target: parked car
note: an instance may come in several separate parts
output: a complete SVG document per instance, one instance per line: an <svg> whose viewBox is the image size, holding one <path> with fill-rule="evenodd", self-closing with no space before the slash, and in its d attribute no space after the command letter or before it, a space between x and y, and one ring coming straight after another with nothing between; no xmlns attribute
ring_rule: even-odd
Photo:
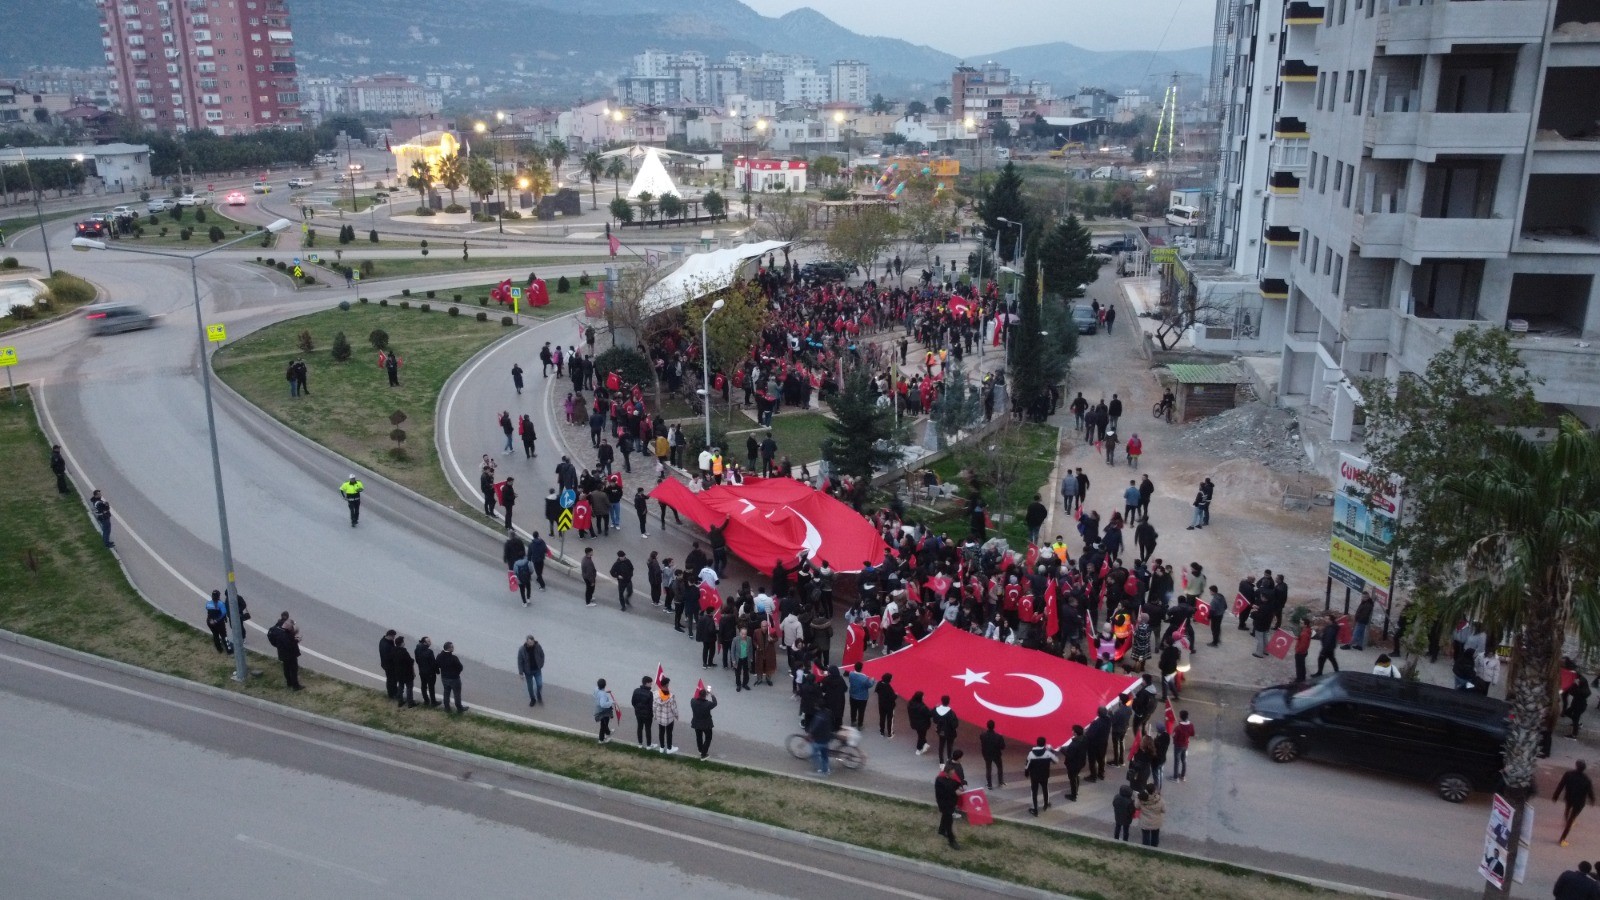
<svg viewBox="0 0 1600 900"><path fill-rule="evenodd" d="M113 218L132 217L138 215L131 207L125 206L117 206L109 211L109 216Z"/></svg>
<svg viewBox="0 0 1600 900"><path fill-rule="evenodd" d="M225 198L226 204L230 206L243 206L248 202L245 193L238 191L234 191L227 194Z"/></svg>
<svg viewBox="0 0 1600 900"><path fill-rule="evenodd" d="M844 263L824 260L804 264L801 268L801 277L808 281L844 281L855 271L853 267Z"/></svg>
<svg viewBox="0 0 1600 900"><path fill-rule="evenodd" d="M1074 304L1071 308L1071 316L1073 321L1077 326L1079 335L1096 335L1098 330L1098 322L1095 312L1091 307Z"/></svg>
<svg viewBox="0 0 1600 900"><path fill-rule="evenodd" d="M190 192L181 196L176 201L176 205L185 207L208 206L211 204L211 198L209 194L199 194Z"/></svg>
<svg viewBox="0 0 1600 900"><path fill-rule="evenodd" d="M290 189L301 189L310 187L314 184L311 179L303 178L295 178L289 180L287 184Z"/></svg>
<svg viewBox="0 0 1600 900"><path fill-rule="evenodd" d="M1133 240L1123 237L1112 241L1101 243L1094 248L1097 253L1102 253L1113 254L1123 252L1130 252L1138 248L1136 244Z"/></svg>
<svg viewBox="0 0 1600 900"><path fill-rule="evenodd" d="M146 209L148 213L158 213L163 212L171 208L175 205L171 199L165 198L153 198L146 203Z"/></svg>
<svg viewBox="0 0 1600 900"><path fill-rule="evenodd" d="M267 182L261 181L257 181L252 186L252 191L257 194L266 194L270 192L271 188Z"/></svg>
<svg viewBox="0 0 1600 900"><path fill-rule="evenodd" d="M77 222L75 228L76 236L94 238L103 237L107 232L106 222L101 219L91 217L82 221Z"/></svg>
<svg viewBox="0 0 1600 900"><path fill-rule="evenodd" d="M1276 762L1288 763L1307 755L1430 782L1444 800L1463 803L1474 789L1493 789L1501 769L1503 746L1510 709L1507 703L1472 693L1414 681L1354 672L1342 672L1304 684L1270 687L1255 694L1244 723L1247 736Z"/></svg>
<svg viewBox="0 0 1600 900"><path fill-rule="evenodd" d="M110 334L152 327L155 323L155 317L146 312L142 307L128 303L113 302L92 305L84 308L85 319L92 333L99 335Z"/></svg>

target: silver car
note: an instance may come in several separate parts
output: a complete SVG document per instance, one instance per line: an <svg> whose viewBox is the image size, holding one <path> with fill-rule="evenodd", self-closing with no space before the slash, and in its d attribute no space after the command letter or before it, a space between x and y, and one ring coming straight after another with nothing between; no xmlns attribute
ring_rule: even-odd
<svg viewBox="0 0 1600 900"><path fill-rule="evenodd" d="M156 319L141 307L128 303L114 302L90 305L84 308L84 317L92 333L98 335L105 335L153 327Z"/></svg>

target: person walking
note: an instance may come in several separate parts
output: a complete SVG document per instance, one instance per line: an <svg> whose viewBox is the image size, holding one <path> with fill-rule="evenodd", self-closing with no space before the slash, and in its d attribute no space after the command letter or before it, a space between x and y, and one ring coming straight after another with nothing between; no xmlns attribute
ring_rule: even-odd
<svg viewBox="0 0 1600 900"><path fill-rule="evenodd" d="M849 707L849 719L851 726L860 729L864 728L867 705L876 681L864 673L862 662L854 663L847 680L847 688Z"/></svg>
<svg viewBox="0 0 1600 900"><path fill-rule="evenodd" d="M618 550L617 558L608 572L617 581L620 608L623 612L631 609L631 599L633 592L633 581L634 567L632 562L627 557L625 551Z"/></svg>
<svg viewBox="0 0 1600 900"><path fill-rule="evenodd" d="M917 736L914 752L919 756L925 753L928 746L927 737L928 732L933 722L933 713L924 700L924 692L918 690L912 696L907 706L908 723Z"/></svg>
<svg viewBox="0 0 1600 900"><path fill-rule="evenodd" d="M440 705L437 696L438 662L429 637L424 636L418 640L414 654L414 658L420 683L423 706L436 707Z"/></svg>
<svg viewBox="0 0 1600 900"><path fill-rule="evenodd" d="M656 693L652 700L652 715L656 726L658 737L657 750L665 754L674 754L679 751L673 742L673 730L680 713L676 698L671 694L670 678L662 677L658 683Z"/></svg>
<svg viewBox="0 0 1600 900"><path fill-rule="evenodd" d="M701 687L690 701L691 713L690 727L695 732L696 746L701 760L708 759L713 733L713 724L712 711L719 704L710 687Z"/></svg>
<svg viewBox="0 0 1600 900"><path fill-rule="evenodd" d="M526 636L524 644L520 646L517 655L517 671L524 679L529 698L529 707L542 703L542 672L545 662L545 653L543 647L532 634Z"/></svg>
<svg viewBox="0 0 1600 900"><path fill-rule="evenodd" d="M1112 805L1114 820L1114 831L1113 840L1120 840L1126 842L1130 840L1132 824L1136 807L1132 787L1125 784L1119 787L1118 794L1113 798Z"/></svg>
<svg viewBox="0 0 1600 900"><path fill-rule="evenodd" d="M270 645L274 647L281 665L287 689L297 692L303 688L299 680L300 632L287 611L282 611L276 625L268 629L267 638Z"/></svg>
<svg viewBox="0 0 1600 900"><path fill-rule="evenodd" d="M464 667L459 658L455 655L453 641L443 643L443 650L437 657L438 669L444 689L443 707L448 714L452 696L454 697L457 713L465 713L469 709L462 704L462 674Z"/></svg>
<svg viewBox="0 0 1600 900"><path fill-rule="evenodd" d="M90 504L92 515L100 529L104 548L115 548L115 543L111 540L112 510L108 500L100 490L94 490L91 496ZM352 527L358 513L353 510L352 515Z"/></svg>
<svg viewBox="0 0 1600 900"><path fill-rule="evenodd" d="M1595 793L1591 779L1586 773L1586 762L1580 759L1575 762L1574 768L1564 773L1557 785L1551 801L1559 803L1565 796L1564 822L1563 829L1558 840L1561 847L1569 846L1568 838L1571 828L1579 815L1588 804L1595 802Z"/></svg>
<svg viewBox="0 0 1600 900"><path fill-rule="evenodd" d="M1325 665L1331 665L1335 673L1340 671L1336 656L1339 628L1337 621L1330 616L1325 619L1318 637L1320 646L1316 673L1317 677L1323 674Z"/></svg>
<svg viewBox="0 0 1600 900"><path fill-rule="evenodd" d="M595 720L598 724L599 729L597 743L604 744L610 742L612 720L616 710L616 699L613 693L607 687L607 679L599 678L593 695L595 704Z"/></svg>
<svg viewBox="0 0 1600 900"><path fill-rule="evenodd" d="M519 363L514 363L511 372L512 380L517 394L521 395L524 388L524 372Z"/></svg>
<svg viewBox="0 0 1600 900"><path fill-rule="evenodd" d="M648 676L643 676L640 685L631 693L630 702L636 721L636 743L642 749L647 749L651 746L654 694L652 687L652 679Z"/></svg>
<svg viewBox="0 0 1600 900"><path fill-rule="evenodd" d="M755 645L747 627L741 627L733 641L731 647L736 688L736 692L750 690L750 680L755 653Z"/></svg>
<svg viewBox="0 0 1600 900"><path fill-rule="evenodd" d="M987 789L993 790L995 786L995 777L997 774L1000 787L1005 787L1003 754L1006 747L1006 740L996 730L995 720L989 720L984 731L980 733L979 741L981 755L984 762Z"/></svg>
<svg viewBox="0 0 1600 900"><path fill-rule="evenodd" d="M649 540L648 527L648 498L642 487L638 487L633 498L633 506L637 516L641 538Z"/></svg>
<svg viewBox="0 0 1600 900"><path fill-rule="evenodd" d="M58 493L65 495L71 492L66 474L67 465L61 445L55 444L51 447L50 466L52 472L55 476Z"/></svg>
<svg viewBox="0 0 1600 900"><path fill-rule="evenodd" d="M405 637L398 634L394 640L391 663L397 688L396 699L400 708L417 707L414 691L416 671L414 659L405 645Z"/></svg>
<svg viewBox="0 0 1600 900"><path fill-rule="evenodd" d="M1552 888L1553 900L1595 900L1600 897L1600 885L1594 876L1594 867L1587 861L1580 861L1576 870L1565 870L1556 880Z"/></svg>
<svg viewBox="0 0 1600 900"><path fill-rule="evenodd" d="M586 547L580 565L580 571L584 586L584 606L589 607L595 606L594 595L598 577L597 568L593 560L593 547Z"/></svg>
<svg viewBox="0 0 1600 900"><path fill-rule="evenodd" d="M514 487L514 476L508 476L505 481L498 486L499 501L503 509L505 527L509 530L512 526L513 509L518 496Z"/></svg>
<svg viewBox="0 0 1600 900"><path fill-rule="evenodd" d="M1135 800L1135 807L1139 814L1143 843L1146 847L1160 847L1160 833L1164 820L1166 809L1159 789L1153 787L1139 794Z"/></svg>
<svg viewBox="0 0 1600 900"><path fill-rule="evenodd" d="M941 697L939 706L933 710L933 721L938 741L938 754L939 762L946 762L954 750L954 745L960 722L950 703L950 697L946 695Z"/></svg>
<svg viewBox="0 0 1600 900"><path fill-rule="evenodd" d="M525 556L531 567L533 575L541 591L546 590L546 584L543 578L543 573L549 552L548 544L543 540L539 532L535 531L531 536Z"/></svg>
<svg viewBox="0 0 1600 900"><path fill-rule="evenodd" d="M518 423L518 430L524 449L526 459L537 458L536 446L537 434L534 424L529 415L523 413Z"/></svg>
<svg viewBox="0 0 1600 900"><path fill-rule="evenodd" d="M1069 782L1069 789L1066 795L1067 801L1077 802L1080 785L1080 775L1089 761L1090 749L1086 730L1083 726L1074 724L1072 728L1072 737L1058 750L1062 755Z"/></svg>
<svg viewBox="0 0 1600 900"><path fill-rule="evenodd" d="M1187 710L1179 710L1177 721L1171 736L1171 744L1173 755L1173 778L1181 783L1186 780L1187 768L1187 753L1191 742L1196 732Z"/></svg>
<svg viewBox="0 0 1600 900"><path fill-rule="evenodd" d="M893 678L892 673L886 673L878 681L874 689L878 702L879 725L880 735L892 741L894 729L894 717L898 696L892 685Z"/></svg>
<svg viewBox="0 0 1600 900"><path fill-rule="evenodd" d="M504 441L503 454L510 455L513 451L513 440L514 426L512 417L507 410L502 410L497 421L504 435Z"/></svg>
<svg viewBox="0 0 1600 900"><path fill-rule="evenodd" d="M351 527L356 527L359 521L361 500L361 496L364 489L363 483L352 473L345 482L337 488L346 501L350 518Z"/></svg>
<svg viewBox="0 0 1600 900"><path fill-rule="evenodd" d="M1056 761L1055 753L1049 748L1046 738L1040 736L1027 754L1023 770L1030 783L1030 793L1032 804L1029 810L1031 815L1037 816L1042 809L1049 809L1049 782L1052 764Z"/></svg>
<svg viewBox="0 0 1600 900"><path fill-rule="evenodd" d="M953 770L946 765L935 779L934 788L936 804L940 814L938 834L947 838L949 845L952 849L959 849L959 845L953 832L953 825L955 814L959 801L959 781Z"/></svg>
<svg viewBox="0 0 1600 900"><path fill-rule="evenodd" d="M1198 490L1192 503L1193 511L1191 522L1186 530L1192 530L1205 527L1210 500L1204 489Z"/></svg>

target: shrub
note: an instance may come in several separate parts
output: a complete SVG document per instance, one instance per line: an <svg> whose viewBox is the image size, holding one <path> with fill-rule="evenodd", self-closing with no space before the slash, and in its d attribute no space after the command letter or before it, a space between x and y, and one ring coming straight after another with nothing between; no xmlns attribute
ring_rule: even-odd
<svg viewBox="0 0 1600 900"><path fill-rule="evenodd" d="M388 307L388 301L385 297L385 299L379 299L379 305L383 307Z"/></svg>
<svg viewBox="0 0 1600 900"><path fill-rule="evenodd" d="M366 278L371 277L375 269L374 261L370 260L363 260L360 264L360 271L363 277Z"/></svg>
<svg viewBox="0 0 1600 900"><path fill-rule="evenodd" d="M145 233L144 226L136 225L133 229L134 236L141 239Z"/></svg>
<svg viewBox="0 0 1600 900"><path fill-rule="evenodd" d="M519 220L524 216L518 211L513 209L504 211L503 216L507 219Z"/></svg>
<svg viewBox="0 0 1600 900"><path fill-rule="evenodd" d="M183 207L175 205L169 209L169 216L173 222L181 221L183 214Z"/></svg>
<svg viewBox="0 0 1600 900"><path fill-rule="evenodd" d="M288 267L287 263L283 261L278 261L275 265L276 269L281 272L287 271Z"/></svg>
<svg viewBox="0 0 1600 900"><path fill-rule="evenodd" d="M364 305L369 304L369 298L365 297L358 297L358 303Z"/></svg>
<svg viewBox="0 0 1600 900"><path fill-rule="evenodd" d="M485 296L478 297L478 302L480 306L488 306L489 298Z"/></svg>
<svg viewBox="0 0 1600 900"><path fill-rule="evenodd" d="M481 223L486 223L495 222L496 220L494 216L483 213L473 214L473 221Z"/></svg>
<svg viewBox="0 0 1600 900"><path fill-rule="evenodd" d="M426 297L429 299L434 299L436 294L435 290L426 290Z"/></svg>
<svg viewBox="0 0 1600 900"><path fill-rule="evenodd" d="M421 255L425 257L429 254L429 250L425 247L421 249Z"/></svg>
<svg viewBox="0 0 1600 900"><path fill-rule="evenodd" d="M462 295L458 293L453 295L453 301L459 304L462 300Z"/></svg>
<svg viewBox="0 0 1600 900"><path fill-rule="evenodd" d="M400 309L409 309L410 305L409 301L401 300L398 305Z"/></svg>
<svg viewBox="0 0 1600 900"><path fill-rule="evenodd" d="M208 237L212 243L219 243L224 239L225 235L223 230L220 226L212 225L208 231Z"/></svg>
<svg viewBox="0 0 1600 900"><path fill-rule="evenodd" d="M501 324L504 326L512 326L515 324L512 316L507 315L501 318Z"/></svg>
<svg viewBox="0 0 1600 900"><path fill-rule="evenodd" d="M448 316L453 317L459 316L460 312L459 308L454 306L450 306L447 311Z"/></svg>
<svg viewBox="0 0 1600 900"><path fill-rule="evenodd" d="M444 206L443 212L450 214L458 214L467 212L466 208L454 203Z"/></svg>
<svg viewBox="0 0 1600 900"><path fill-rule="evenodd" d="M274 258L269 257L264 260L264 264L270 267L274 267L278 261Z"/></svg>
<svg viewBox="0 0 1600 900"><path fill-rule="evenodd" d="M557 292L561 294L569 293L571 289L571 284L569 279L563 275L558 279L557 288Z"/></svg>
<svg viewBox="0 0 1600 900"><path fill-rule="evenodd" d="M58 270L55 275L45 280L47 291L45 298L50 304L82 304L92 302L97 294L95 287L85 280L64 271Z"/></svg>
<svg viewBox="0 0 1600 900"><path fill-rule="evenodd" d="M344 225L340 230L338 241L341 245L350 244L354 239L353 226L349 225Z"/></svg>
<svg viewBox="0 0 1600 900"><path fill-rule="evenodd" d="M256 256L255 261L259 264L260 264L264 261L262 256Z"/></svg>
<svg viewBox="0 0 1600 900"><path fill-rule="evenodd" d="M168 227L162 226L159 230L159 236L164 237L168 235Z"/></svg>
<svg viewBox="0 0 1600 900"><path fill-rule="evenodd" d="M349 301L345 300L340 302L337 307L342 311L350 311L351 305Z"/></svg>
<svg viewBox="0 0 1600 900"><path fill-rule="evenodd" d="M580 276L579 285L583 287L587 287L591 285L591 276L585 271Z"/></svg>
<svg viewBox="0 0 1600 900"><path fill-rule="evenodd" d="M312 285L317 283L315 276L308 273L302 276L302 282L306 285Z"/></svg>
<svg viewBox="0 0 1600 900"><path fill-rule="evenodd" d="M181 240L186 241L190 240L193 231L189 228L185 228L180 231L179 236Z"/></svg>
<svg viewBox="0 0 1600 900"><path fill-rule="evenodd" d="M479 311L476 315L476 320L480 322L486 322L488 318L487 313L483 311Z"/></svg>
<svg viewBox="0 0 1600 900"><path fill-rule="evenodd" d="M415 214L419 216L432 216L436 213L430 208L423 206L416 209Z"/></svg>
<svg viewBox="0 0 1600 900"><path fill-rule="evenodd" d="M205 223L207 220L207 214L205 208L197 206L194 212L194 219L196 223Z"/></svg>
<svg viewBox="0 0 1600 900"><path fill-rule="evenodd" d="M317 233L315 229L310 229L305 232L303 244L306 247L314 247Z"/></svg>
<svg viewBox="0 0 1600 900"><path fill-rule="evenodd" d="M637 351L621 347L614 347L604 351L595 357L596 373L602 374L617 371L625 381L635 384L647 384L651 382L653 373L650 363Z"/></svg>
<svg viewBox="0 0 1600 900"><path fill-rule="evenodd" d="M369 241L374 244L379 243L379 236L376 230L374 229L369 231Z"/></svg>
<svg viewBox="0 0 1600 900"><path fill-rule="evenodd" d="M403 288L401 292L402 296L409 297L412 293L410 288Z"/></svg>
<svg viewBox="0 0 1600 900"><path fill-rule="evenodd" d="M315 348L314 339L308 330L302 330L297 337L297 345L299 350L305 353L309 353L313 352ZM343 302L340 307L348 310L348 302Z"/></svg>
<svg viewBox="0 0 1600 900"><path fill-rule="evenodd" d="M353 354L353 350L344 332L340 331L335 335L330 352L332 359L337 362L344 362L349 360Z"/></svg>
<svg viewBox="0 0 1600 900"><path fill-rule="evenodd" d="M148 202L150 199L150 195L148 191L141 191L139 195L141 202Z"/></svg>
<svg viewBox="0 0 1600 900"><path fill-rule="evenodd" d="M0 269L12 270L19 267L19 261L14 257L8 257L10 256L0 259Z"/></svg>
<svg viewBox="0 0 1600 900"><path fill-rule="evenodd" d="M419 308L420 312L426 313L431 311L431 305L427 303L422 303Z"/></svg>

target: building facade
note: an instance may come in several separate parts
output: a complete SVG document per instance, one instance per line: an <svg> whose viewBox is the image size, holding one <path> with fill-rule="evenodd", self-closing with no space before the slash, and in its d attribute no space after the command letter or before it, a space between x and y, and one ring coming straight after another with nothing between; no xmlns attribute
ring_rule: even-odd
<svg viewBox="0 0 1600 900"><path fill-rule="evenodd" d="M1464 327L1504 328L1512 332L1543 402L1562 405L1593 426L1600 419L1600 305L1600 144L1595 124L1600 118L1600 35L1584 25L1594 14L1580 0L1315 0L1292 0L1286 4L1240 2L1239 27L1253 22L1255 59L1245 69L1251 103L1234 103L1239 121L1225 129L1223 175L1219 180L1216 242L1244 272L1256 265L1261 295L1285 303L1279 403L1305 409L1335 443L1361 440L1361 380L1418 371Z"/></svg>
<svg viewBox="0 0 1600 900"><path fill-rule="evenodd" d="M96 0L101 13L102 40L106 61L116 74L117 101L124 116L142 125L173 131L208 129L223 135L274 128L295 129L302 127L292 34L285 0Z"/></svg>
<svg viewBox="0 0 1600 900"><path fill-rule="evenodd" d="M829 67L830 89L830 100L835 103L848 103L860 106L868 105L870 94L868 86L869 65L857 60L836 60Z"/></svg>
<svg viewBox="0 0 1600 900"><path fill-rule="evenodd" d="M961 64L953 72L951 82L952 116L959 121L969 116L977 122L994 122L1004 119L1014 123L1026 115L1036 114L1039 102L1050 99L1051 88L1047 83L1030 81L1025 85L1005 67L989 62L977 68Z"/></svg>

